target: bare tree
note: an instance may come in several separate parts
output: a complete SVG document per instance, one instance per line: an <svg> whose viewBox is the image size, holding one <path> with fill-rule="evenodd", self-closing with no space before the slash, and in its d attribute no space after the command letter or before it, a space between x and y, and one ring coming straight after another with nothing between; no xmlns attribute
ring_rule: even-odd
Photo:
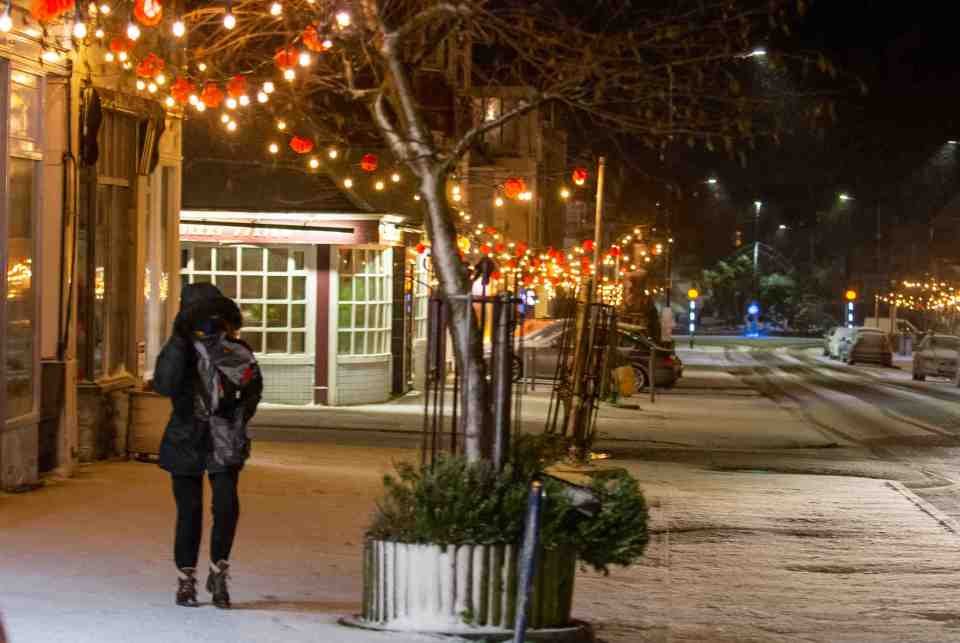
<svg viewBox="0 0 960 643"><path fill-rule="evenodd" d="M639 142L662 152L672 145L700 145L734 152L777 137L802 120L816 121L828 111L813 103L786 118L784 105L796 112L798 93L753 91L748 58L772 34L786 31L798 5L796 0L667 0L639 3L622 0L598 0L577 2L513 0L286 0L276 7L263 0L235 0L231 5L189 4L184 19L190 29L187 53L191 74L202 60L206 79L223 80L240 73L252 81L272 81L277 89L267 106L299 130L329 141L369 134L368 124L416 177L427 215L426 224L442 294L450 304L455 322L462 322L474 313L465 301L470 289L467 269L458 255L456 221L446 199L446 179L483 133L550 101L588 118L595 127L615 129L635 136ZM441 49L463 56L464 72L457 88L462 102L469 85L527 87L529 100L502 114L472 118L451 137L438 137L432 130L414 79L418 69ZM453 324L455 356L465 378L462 421L468 458L489 458L492 442L489 399L480 328L472 321ZM800 57L767 52L763 64L783 68ZM224 29L225 10L232 12L237 26ZM310 57L308 66L291 65L302 53ZM821 71L833 71L821 61ZM369 118L358 117L359 107Z"/></svg>

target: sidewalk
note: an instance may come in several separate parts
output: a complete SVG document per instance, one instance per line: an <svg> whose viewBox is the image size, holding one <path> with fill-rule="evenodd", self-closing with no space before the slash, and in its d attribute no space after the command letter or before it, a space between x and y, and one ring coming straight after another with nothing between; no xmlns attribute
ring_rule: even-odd
<svg viewBox="0 0 960 643"><path fill-rule="evenodd" d="M380 478L394 460L416 455L408 450L320 444L257 443L251 463L240 479L243 513L235 551L232 587L236 608L226 613L208 605L192 610L173 606L174 570L170 559L173 513L168 477L153 465L130 462L85 466L78 476L29 494L0 496L0 605L12 643L331 642L356 643L436 641L411 635L383 635L340 628L334 620L359 609L362 532L380 487ZM960 539L898 489L882 480L851 477L773 474L761 471L723 472L672 463L624 462L640 479L651 506L654 536L645 560L631 569L615 569L609 577L584 572L579 575L574 614L597 625L599 638L610 643L653 641L945 641L957 639Z"/></svg>

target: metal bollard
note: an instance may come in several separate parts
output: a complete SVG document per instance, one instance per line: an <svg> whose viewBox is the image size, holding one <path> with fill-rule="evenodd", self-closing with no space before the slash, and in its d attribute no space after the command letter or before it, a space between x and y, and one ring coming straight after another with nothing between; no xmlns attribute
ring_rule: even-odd
<svg viewBox="0 0 960 643"><path fill-rule="evenodd" d="M528 604L531 587L537 564L536 557L539 540L540 516L543 491L541 480L533 480L529 492L523 544L519 564L519 582L514 633L514 643L524 643L526 635L528 615Z"/></svg>

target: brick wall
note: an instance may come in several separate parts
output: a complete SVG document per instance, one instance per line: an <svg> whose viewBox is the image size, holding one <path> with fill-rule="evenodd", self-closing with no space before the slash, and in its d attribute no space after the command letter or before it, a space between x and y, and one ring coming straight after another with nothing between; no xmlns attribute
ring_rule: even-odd
<svg viewBox="0 0 960 643"><path fill-rule="evenodd" d="M336 388L332 397L336 406L384 402L390 399L391 381L391 359L387 358L382 361L346 363L337 364Z"/></svg>

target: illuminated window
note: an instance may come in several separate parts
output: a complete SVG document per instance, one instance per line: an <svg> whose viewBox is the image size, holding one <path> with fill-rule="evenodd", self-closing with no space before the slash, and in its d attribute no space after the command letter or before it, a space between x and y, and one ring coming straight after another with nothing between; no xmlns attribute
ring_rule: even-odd
<svg viewBox="0 0 960 643"><path fill-rule="evenodd" d="M390 342L392 322L391 316L393 292L392 287L392 250L352 248L339 248L338 253L338 278L337 355L389 355L391 350Z"/></svg>

